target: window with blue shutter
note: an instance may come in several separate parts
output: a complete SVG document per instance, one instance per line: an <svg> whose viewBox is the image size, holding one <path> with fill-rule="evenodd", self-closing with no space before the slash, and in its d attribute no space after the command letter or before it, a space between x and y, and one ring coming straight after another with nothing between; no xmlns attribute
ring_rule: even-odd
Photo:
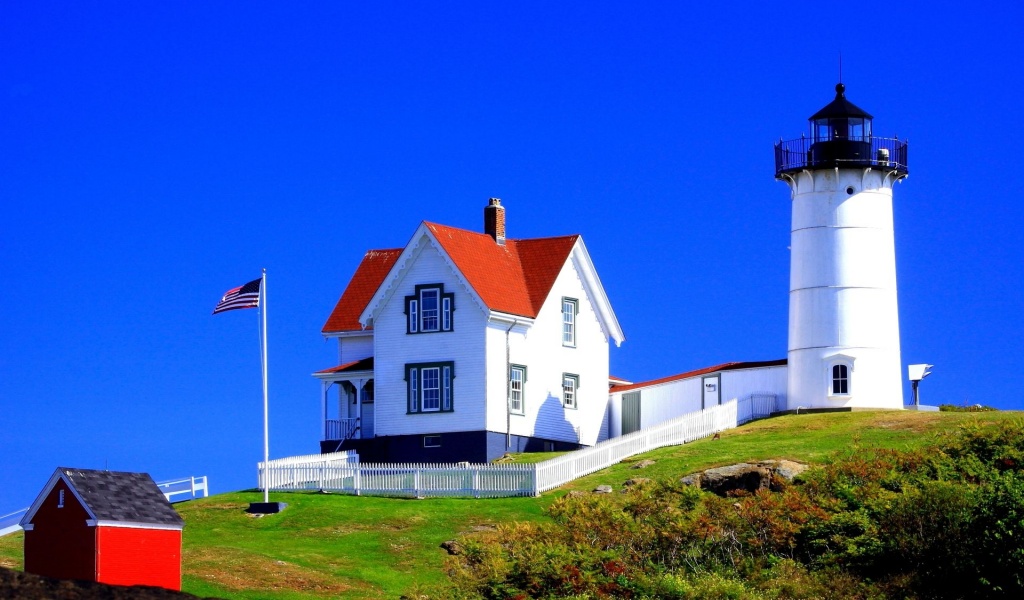
<svg viewBox="0 0 1024 600"><path fill-rule="evenodd" d="M452 331L455 305L454 300L454 293L445 293L443 284L424 284L415 286L415 294L405 297L405 312L407 316L407 333L414 334Z"/></svg>
<svg viewBox="0 0 1024 600"><path fill-rule="evenodd" d="M453 412L454 382L454 362L444 362L407 364L405 367L408 386L408 413Z"/></svg>

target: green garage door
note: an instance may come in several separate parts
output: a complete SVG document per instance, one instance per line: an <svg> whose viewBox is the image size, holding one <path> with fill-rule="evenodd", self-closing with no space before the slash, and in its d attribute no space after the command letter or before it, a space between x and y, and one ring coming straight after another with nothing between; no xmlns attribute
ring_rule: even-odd
<svg viewBox="0 0 1024 600"><path fill-rule="evenodd" d="M636 391L623 394L622 401L622 429L621 434L624 435L641 429L641 391Z"/></svg>

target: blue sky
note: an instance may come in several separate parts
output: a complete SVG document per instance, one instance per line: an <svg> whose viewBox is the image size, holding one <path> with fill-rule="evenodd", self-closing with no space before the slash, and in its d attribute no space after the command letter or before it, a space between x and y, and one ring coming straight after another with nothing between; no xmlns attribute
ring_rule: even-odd
<svg viewBox="0 0 1024 600"><path fill-rule="evenodd" d="M1012 1L969 12L943 3L896 3L857 11L847 3L653 3L364 3L34 2L0 5L0 514L28 505L56 466L148 471L157 479L209 474L214 492L252 487L261 450L261 395L257 311L209 314L222 293L268 271L272 457L315 452L319 433L319 384L309 373L335 364L335 347L318 333L366 249L403 246L422 219L479 231L487 197L502 197L511 238L582 233L628 340L610 356L613 374L639 381L728 361L780 359L786 354L789 212L788 188L773 178L773 142L800 136L808 116L833 98L841 51L848 98L875 116L875 134L910 139L910 176L894 193L903 363L935 363L934 375L922 384L922 401L1024 408L1012 385L1021 356L1022 213L1019 202L1022 7Z"/></svg>

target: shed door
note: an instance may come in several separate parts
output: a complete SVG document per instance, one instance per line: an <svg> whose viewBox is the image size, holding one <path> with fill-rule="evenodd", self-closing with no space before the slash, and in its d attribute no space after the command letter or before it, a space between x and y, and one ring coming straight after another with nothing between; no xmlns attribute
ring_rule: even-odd
<svg viewBox="0 0 1024 600"><path fill-rule="evenodd" d="M636 391L623 394L622 401L622 435L636 431L641 428L641 391Z"/></svg>
<svg viewBox="0 0 1024 600"><path fill-rule="evenodd" d="M713 376L702 378L702 409L707 408L721 404L720 387L720 375Z"/></svg>

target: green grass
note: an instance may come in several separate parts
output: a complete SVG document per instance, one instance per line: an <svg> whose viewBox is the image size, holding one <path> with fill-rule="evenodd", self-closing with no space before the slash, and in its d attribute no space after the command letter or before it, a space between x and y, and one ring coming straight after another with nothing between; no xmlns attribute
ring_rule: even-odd
<svg viewBox="0 0 1024 600"><path fill-rule="evenodd" d="M508 462L512 464L531 464L546 461L568 453L564 451L560 451L556 452L528 452L511 454L512 459Z"/></svg>
<svg viewBox="0 0 1024 600"><path fill-rule="evenodd" d="M328 597L361 598L396 597L415 584L429 585L443 582L441 566L446 554L438 545L461 534L505 522L513 515L519 520L547 519L542 510L552 500L528 498L480 500L447 499L411 500L306 493L272 494L272 499L290 504L283 513L256 518L243 512L250 502L263 500L259 492L227 494L178 506L186 524L184 540L185 590L198 595L217 595L235 598L309 598Z"/></svg>
<svg viewBox="0 0 1024 600"><path fill-rule="evenodd" d="M830 454L855 446L909 449L926 445L936 433L953 429L963 422L990 422L1021 417L1015 412L983 413L953 413L898 411L873 411L866 412L790 415L760 420L722 433L719 440L707 438L688 444L663 448L626 459L617 465L567 484L563 489L589 490L601 484L619 485L630 478L640 476L656 479L683 476L702 469L731 464L777 458L812 463L820 462ZM646 459L655 460L656 464L640 470L631 469L635 463Z"/></svg>
<svg viewBox="0 0 1024 600"><path fill-rule="evenodd" d="M630 477L677 478L703 468L771 458L785 458L806 462L820 462L832 453L859 445L865 447L914 448L927 444L938 432L950 430L965 422L988 423L1020 417L1020 413L995 412L987 413L854 412L776 417L724 432L719 440L708 439L642 454L538 498L473 500L447 499L409 500L306 493L275 493L271 499L289 503L284 513L257 518L243 512L250 502L262 500L262 495L254 492L232 493L175 505L186 522L183 546L184 590L197 595L247 599L395 598L415 587L443 584L442 565L447 554L438 545L461 534L513 521L542 521L548 518L543 511L554 499L572 489L588 490L604 482L618 489ZM0 565L21 569L22 533L0 538ZM545 460L552 454L516 456L516 462ZM629 468L643 458L657 461L641 471Z"/></svg>

